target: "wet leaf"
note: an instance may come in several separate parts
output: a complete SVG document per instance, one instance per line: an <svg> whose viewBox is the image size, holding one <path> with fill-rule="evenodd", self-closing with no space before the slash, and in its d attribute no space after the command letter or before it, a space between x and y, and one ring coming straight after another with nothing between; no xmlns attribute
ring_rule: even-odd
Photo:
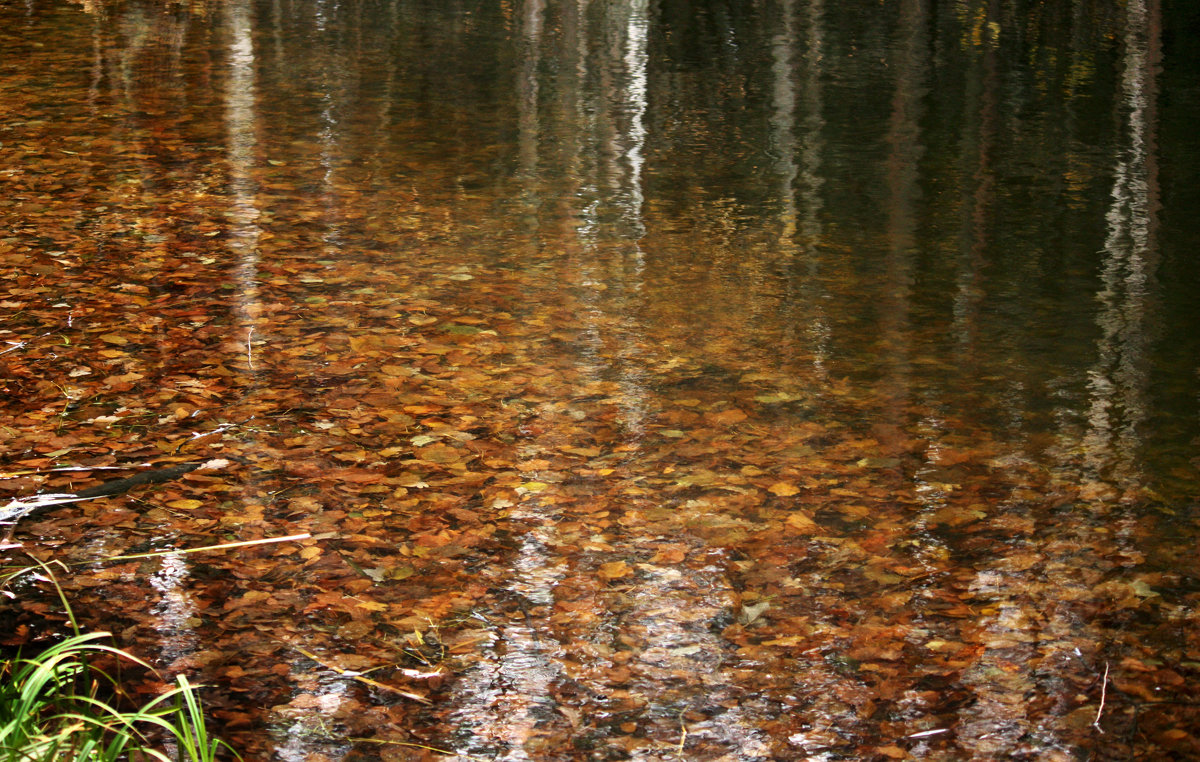
<svg viewBox="0 0 1200 762"><path fill-rule="evenodd" d="M893 457L868 457L857 461L856 465L865 468L895 468L899 466L901 462L899 458Z"/></svg>
<svg viewBox="0 0 1200 762"><path fill-rule="evenodd" d="M602 580L611 581L629 576L633 570L625 561L615 561L601 564L597 573Z"/></svg>
<svg viewBox="0 0 1200 762"><path fill-rule="evenodd" d="M816 532L819 528L815 521L802 511L794 510L790 512L785 520L788 526L797 531L803 534L811 534Z"/></svg>
<svg viewBox="0 0 1200 762"><path fill-rule="evenodd" d="M779 392L772 392L759 394L754 397L755 401L765 404L773 404L797 401L804 398L800 395L781 391Z"/></svg>
<svg viewBox="0 0 1200 762"><path fill-rule="evenodd" d="M720 412L707 414L706 418L713 423L721 425L729 425L745 421L748 417L746 413L736 408L732 408Z"/></svg>
<svg viewBox="0 0 1200 762"><path fill-rule="evenodd" d="M751 624L761 616L766 610L770 608L770 603L767 601L762 601L752 604L743 604L739 613L738 619L742 624L747 625Z"/></svg>
<svg viewBox="0 0 1200 762"><path fill-rule="evenodd" d="M680 477L675 480L675 484L682 486L706 486L714 484L718 481L718 476L714 472L706 470L699 470Z"/></svg>

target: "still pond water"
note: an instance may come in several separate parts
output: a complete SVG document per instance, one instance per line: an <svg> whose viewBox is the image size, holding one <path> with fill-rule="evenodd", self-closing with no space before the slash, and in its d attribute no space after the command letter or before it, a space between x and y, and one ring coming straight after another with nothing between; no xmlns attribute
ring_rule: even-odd
<svg viewBox="0 0 1200 762"><path fill-rule="evenodd" d="M1197 445L1200 430L1199 14L1185 1L713 0L236 0L182 3L0 0L0 280L5 498L79 490L141 468L205 462L186 476L23 518L8 552L84 563L66 584L85 620L165 669L204 682L214 725L252 760L955 760L1192 759L1200 757L1200 611ZM32 587L4 609L8 645L46 637L61 613ZM301 541L98 564L97 558L303 534Z"/></svg>

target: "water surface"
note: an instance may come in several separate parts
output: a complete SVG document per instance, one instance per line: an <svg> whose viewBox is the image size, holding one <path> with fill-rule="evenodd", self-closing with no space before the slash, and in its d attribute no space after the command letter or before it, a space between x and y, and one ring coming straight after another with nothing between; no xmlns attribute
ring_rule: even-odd
<svg viewBox="0 0 1200 762"><path fill-rule="evenodd" d="M1198 293L1196 12L1180 3L860 2L477 2L254 0L162 5L0 1L0 199L7 495L74 490L108 476L49 469L225 459L226 465L114 498L59 508L23 522L16 535L33 554L74 560L310 532L304 543L93 566L68 584L94 622L151 659L208 683L214 722L253 759L753 760L918 759L1185 759L1197 754L1198 720L1186 686L1197 678ZM43 610L26 601L4 615L19 627Z"/></svg>

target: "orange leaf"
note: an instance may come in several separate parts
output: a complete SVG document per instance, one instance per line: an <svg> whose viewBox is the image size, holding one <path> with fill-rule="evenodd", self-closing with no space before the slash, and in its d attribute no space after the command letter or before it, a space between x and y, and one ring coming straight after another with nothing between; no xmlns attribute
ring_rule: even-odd
<svg viewBox="0 0 1200 762"><path fill-rule="evenodd" d="M815 532L818 526L809 516L800 511L794 511L788 515L786 522L788 525L804 534L809 534Z"/></svg>
<svg viewBox="0 0 1200 762"><path fill-rule="evenodd" d="M618 561L602 564L599 569L598 576L605 581L609 581L621 578L630 574L633 570L623 561Z"/></svg>
<svg viewBox="0 0 1200 762"><path fill-rule="evenodd" d="M711 413L705 416L714 423L727 425L739 422L745 420L748 416L742 411L736 408L732 408L718 413Z"/></svg>

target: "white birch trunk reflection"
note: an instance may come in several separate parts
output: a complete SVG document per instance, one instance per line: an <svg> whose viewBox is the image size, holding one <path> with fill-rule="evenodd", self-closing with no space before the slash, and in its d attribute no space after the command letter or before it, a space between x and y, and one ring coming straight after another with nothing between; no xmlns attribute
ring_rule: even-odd
<svg viewBox="0 0 1200 762"><path fill-rule="evenodd" d="M801 278L800 296L810 314L805 330L807 350L811 356L811 364L819 379L826 377L833 328L823 306L825 291L821 284L821 244L824 239L824 230L821 220L825 174L822 163L828 147L823 133L826 125L821 78L825 71L825 30L824 26L825 0L809 0L805 16L807 39L799 59L799 104L801 108L799 165L794 192L801 202L797 212L795 240L806 266Z"/></svg>
<svg viewBox="0 0 1200 762"><path fill-rule="evenodd" d="M779 359L781 364L788 365L798 349L804 353L819 379L825 377L832 332L822 305L823 298L821 258L823 191L822 157L826 148L821 80L823 48L823 0L808 0L801 26L795 0L782 0L779 31L772 39L771 92L772 109L769 119L770 154L778 189L780 233L777 246L788 304L802 314L784 326Z"/></svg>
<svg viewBox="0 0 1200 762"><path fill-rule="evenodd" d="M648 103L647 99L648 63L647 40L649 17L647 0L629 0L627 9L621 9L625 17L622 32L624 70L620 89L613 97L623 118L616 119L623 166L617 184L619 190L617 196L624 237L628 240L628 261L625 285L628 293L621 307L630 312L633 305L629 300L642 292L643 253L640 242L646 231L642 216L644 154L647 136L644 121ZM633 327L634 315L624 314L620 321L624 326L618 352L619 364L618 374L621 387L623 422L631 442L635 447L643 434L646 414L646 391L642 386L636 360L640 353L640 332Z"/></svg>
<svg viewBox="0 0 1200 762"><path fill-rule="evenodd" d="M576 137L569 164L578 168L575 193L578 207L572 211L581 252L578 276L589 318L584 340L584 354L589 360L591 375L614 377L620 386L621 425L631 447L636 448L643 433L646 395L637 366L642 338L634 325L632 314L641 293L644 256L639 240L645 235L643 178L646 138L645 116L648 106L648 49L649 8L643 0L601 6L598 35L593 41L588 22L588 3L580 2L574 15L581 36L575 81L564 89L577 92L574 123L583 129L565 128ZM588 59L591 49L602 53L594 66ZM589 153L600 154L595 164L585 161ZM599 84L595 93L589 89L593 78Z"/></svg>
<svg viewBox="0 0 1200 762"><path fill-rule="evenodd" d="M522 180L522 190L527 213L536 215L538 204L538 185L536 181L539 161L539 137L541 132L539 114L539 70L541 59L542 20L544 9L544 0L528 0L521 13L521 65L518 70L517 90L519 175Z"/></svg>
<svg viewBox="0 0 1200 762"><path fill-rule="evenodd" d="M644 201L643 180L644 154L647 136L644 121L647 108L648 64L647 40L649 17L647 0L630 0L623 38L625 74L620 96L627 120L620 141L626 170L622 196L622 214L628 229L628 235L636 241L645 235L645 226L642 219L642 209ZM638 272L643 266L641 248L635 243L634 247Z"/></svg>
<svg viewBox="0 0 1200 762"><path fill-rule="evenodd" d="M981 38L974 40L974 60L963 99L966 125L962 141L962 171L964 175L964 201L961 222L959 263L953 307L953 329L958 342L959 360L966 364L977 349L978 315L983 296L982 278L990 239L995 190L995 144L998 125L998 103L1000 96L999 67L997 59L997 28L981 23Z"/></svg>
<svg viewBox="0 0 1200 762"><path fill-rule="evenodd" d="M770 149L778 186L780 231L778 243L778 255L788 276L785 285L789 299L794 299L795 278L794 267L804 252L796 242L797 214L794 185L799 170L796 159L796 126L795 63L797 43L795 27L795 0L782 0L780 30L772 40L772 111L770 117ZM797 346L794 326L788 325L785 329L786 340L782 343L780 361L787 362L791 357L793 348Z"/></svg>
<svg viewBox="0 0 1200 762"><path fill-rule="evenodd" d="M537 740L544 717L557 714L551 687L563 672L554 656L557 644L538 633L551 630L548 617L554 603L554 587L564 574L548 546L557 545L556 512L553 502L543 503L536 491L521 491L519 504L511 507L511 516L532 526L519 546L504 588L510 599L519 601L525 617L516 621L497 622L479 647L481 656L464 675L456 691L457 705L451 714L460 738L456 751L460 759L486 755L492 759L520 762L533 759L526 747ZM526 0L519 9L520 26L517 43L520 57L516 82L518 171L521 193L517 211L529 228L536 248L539 206L541 202L539 171L542 122L540 107L542 39L544 0ZM535 437L521 446L518 459L525 464L539 460L554 448ZM539 416L554 416L553 410L541 410Z"/></svg>
<svg viewBox="0 0 1200 762"><path fill-rule="evenodd" d="M239 363L252 375L256 374L255 348L256 344L255 329L261 309L259 297L258 246L261 230L257 223L260 216L256 198L256 187L253 175L256 161L257 135L255 52L252 34L250 5L246 2L225 5L223 23L228 40L228 82L224 98L230 201L228 216L231 234L229 246L237 264L234 271L237 291L236 310L241 329L243 353Z"/></svg>
<svg viewBox="0 0 1200 762"><path fill-rule="evenodd" d="M1088 431L1084 440L1088 476L1109 481L1119 494L1130 494L1142 484L1140 450L1148 412L1148 392L1152 364L1148 355L1157 333L1156 296L1158 187L1155 148L1159 18L1158 0L1132 0L1127 7L1121 91L1125 112L1124 143L1115 163L1110 205L1106 215L1107 235L1104 246L1097 321L1102 333L1097 345L1097 362L1087 376L1090 400L1087 415Z"/></svg>

